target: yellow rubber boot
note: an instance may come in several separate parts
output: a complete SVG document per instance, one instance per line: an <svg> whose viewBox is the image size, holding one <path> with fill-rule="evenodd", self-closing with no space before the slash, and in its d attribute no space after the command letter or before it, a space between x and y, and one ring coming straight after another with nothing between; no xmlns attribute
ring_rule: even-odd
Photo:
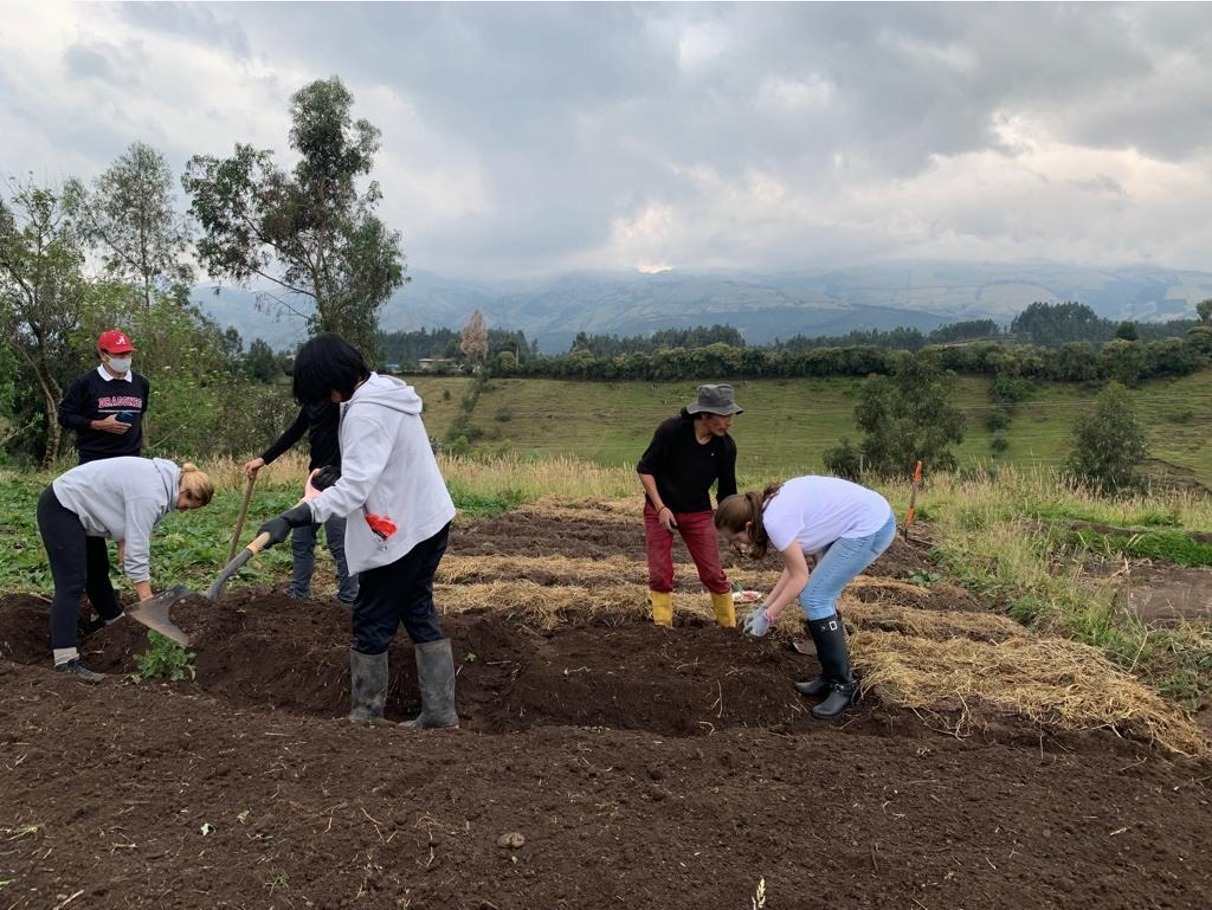
<svg viewBox="0 0 1212 910"><path fill-rule="evenodd" d="M662 592L650 591L649 596L654 624L673 629L673 604L671 592Z"/></svg>
<svg viewBox="0 0 1212 910"><path fill-rule="evenodd" d="M713 593L711 595L714 612L718 625L724 628L732 628L736 627L735 607L731 592Z"/></svg>

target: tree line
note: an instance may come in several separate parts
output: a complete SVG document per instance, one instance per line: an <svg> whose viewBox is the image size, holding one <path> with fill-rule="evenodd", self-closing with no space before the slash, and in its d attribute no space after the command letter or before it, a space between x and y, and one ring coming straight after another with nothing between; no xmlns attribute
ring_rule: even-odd
<svg viewBox="0 0 1212 910"><path fill-rule="evenodd" d="M489 326L477 310L463 327L387 333L378 330L382 305L409 280L400 235L376 215L383 192L372 176L380 130L353 115L353 97L336 76L312 82L291 96L288 144L297 162L288 169L277 163L273 151L238 142L229 156L194 155L177 181L160 151L136 141L91 183L73 178L52 183L13 177L0 197L0 326L7 343L0 351L0 461L49 466L67 445L56 421L57 404L72 376L96 365L95 340L104 329L120 326L137 340L137 369L152 381L152 408L145 426L152 454L203 456L253 451L290 420L294 410L286 383L291 351L275 351L259 337L246 346L235 328L219 326L192 297L203 274L215 282L259 287L255 306L303 315L310 333L335 330L362 349L373 364L414 368L423 357L449 358L477 374L593 380L687 380L805 376L894 377L911 357L934 370L990 375L997 389L1032 380L1135 384L1152 377L1182 375L1207 365L1212 354L1212 299L1198 304L1198 319L1156 323L1112 323L1080 303L1032 303L1004 329L988 319L957 322L926 333L906 328L813 338L797 335L762 347L747 344L738 329L724 325L662 330L637 337L579 333L565 354L544 357L523 332ZM189 204L178 206L177 184Z"/></svg>
<svg viewBox="0 0 1212 910"><path fill-rule="evenodd" d="M287 356L255 338L246 352L238 331L220 326L190 299L201 271L214 281L261 287L256 306L304 314L310 332L336 331L375 358L380 307L408 279L400 236L375 215L382 191L369 176L381 142L378 128L352 115L353 97L337 77L310 82L291 97L289 144L298 161L289 170L276 163L273 151L237 142L230 157L194 155L179 180L189 208L179 209L173 176L162 152L136 141L92 183L74 179L42 184L32 176L10 177L0 204L0 328L7 342L0 358L0 450L9 462L51 464L66 447L55 416L64 388L73 376L97 364L95 340L104 329L120 326L139 346L135 367L152 382L151 410L145 426L152 454L252 451L281 427L292 406L278 385Z"/></svg>

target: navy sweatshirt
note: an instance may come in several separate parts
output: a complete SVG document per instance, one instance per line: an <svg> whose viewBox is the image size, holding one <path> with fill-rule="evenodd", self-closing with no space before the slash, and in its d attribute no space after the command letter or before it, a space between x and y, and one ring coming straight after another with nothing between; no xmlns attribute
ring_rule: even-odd
<svg viewBox="0 0 1212 910"><path fill-rule="evenodd" d="M132 371L123 379L103 378L99 368L78 376L71 384L58 408L58 421L63 427L76 431L80 464L103 459L126 456L139 456L143 447L143 416L147 409L150 389L147 378ZM123 435L91 429L90 421L104 419L112 413L128 412L132 417L130 429Z"/></svg>

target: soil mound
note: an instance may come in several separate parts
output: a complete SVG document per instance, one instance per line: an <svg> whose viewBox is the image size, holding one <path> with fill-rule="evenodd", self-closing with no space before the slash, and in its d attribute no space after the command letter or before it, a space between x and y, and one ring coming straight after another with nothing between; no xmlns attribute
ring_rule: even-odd
<svg viewBox="0 0 1212 910"><path fill-rule="evenodd" d="M295 602L278 589L230 587L219 606L193 596L174 608L173 619L194 636L191 679L133 682L149 644L145 628L125 619L82 643L87 664L113 677L95 688L49 670L46 600L32 595L0 598L0 895L6 908L319 907L477 908L752 907L761 886L768 908L961 907L1202 908L1211 889L1212 762L1182 757L1108 728L1073 732L1000 706L961 730L947 711L972 713L973 704L916 711L897 707L892 687L869 686L858 706L837 723L815 722L790 683L817 673L816 659L788 647L802 631L791 621L758 642L713 625L693 574L680 569L678 627L663 631L645 619L642 531L607 503L580 510L544 504L546 512L457 524L437 596L456 655L460 730L414 734L391 723L368 728L348 723L348 613L334 601ZM958 589L909 581L931 568L923 550L900 540L846 595L856 661L873 668L877 641L939 641L993 647L1030 637ZM392 646L388 719L401 721L420 709L411 647L403 636ZM729 572L768 588L777 566L735 562Z"/></svg>

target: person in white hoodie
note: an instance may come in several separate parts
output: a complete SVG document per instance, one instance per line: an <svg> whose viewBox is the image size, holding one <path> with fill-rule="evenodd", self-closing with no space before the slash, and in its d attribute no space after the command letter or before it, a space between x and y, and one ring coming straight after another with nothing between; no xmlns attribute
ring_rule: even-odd
<svg viewBox="0 0 1212 910"><path fill-rule="evenodd" d="M37 506L37 522L48 557L55 589L50 612L51 642L55 669L94 684L103 680L105 675L88 669L79 661L77 621L82 593L86 593L102 624L113 623L124 614L111 582L107 538L119 542L119 557L140 601L152 598L150 563L150 536L154 527L171 511L201 508L211 501L214 491L213 481L190 462L180 467L168 459L122 456L83 463L58 477L43 492Z"/></svg>
<svg viewBox="0 0 1212 910"><path fill-rule="evenodd" d="M345 550L349 573L359 575L359 589L352 608L353 645L350 652L351 700L350 721L373 722L383 717L388 684L388 649L401 624L413 642L422 706L419 716L403 725L414 728L457 727L452 646L442 630L433 600L433 577L447 548L451 522L457 513L435 458L421 417L422 401L413 388L400 379L370 371L361 353L336 334L324 333L303 344L295 359L292 392L301 406L328 400L341 405L340 429L341 473L334 484L318 491L309 478L303 501L260 527L259 532L269 532L271 545L284 541L294 527L346 516Z"/></svg>

